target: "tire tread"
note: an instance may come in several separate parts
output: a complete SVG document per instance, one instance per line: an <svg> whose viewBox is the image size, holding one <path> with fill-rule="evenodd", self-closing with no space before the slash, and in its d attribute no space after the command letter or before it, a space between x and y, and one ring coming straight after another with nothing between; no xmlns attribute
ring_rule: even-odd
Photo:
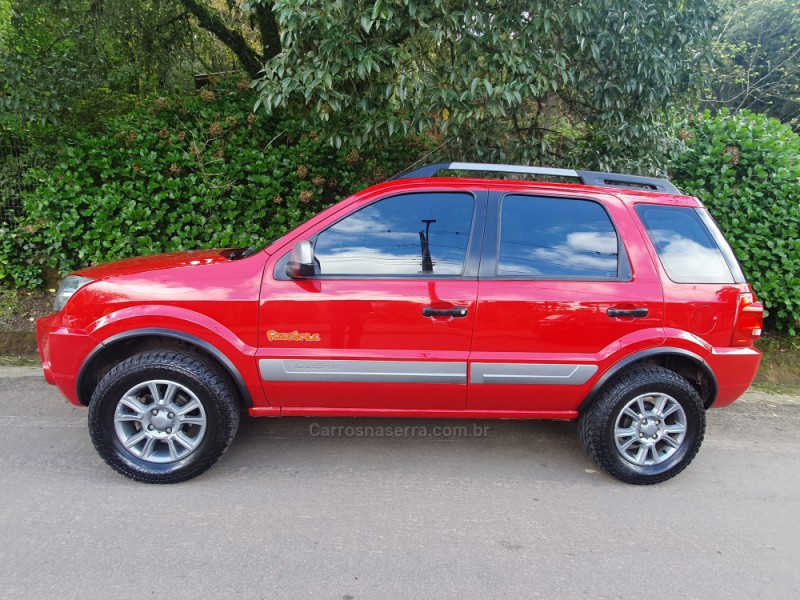
<svg viewBox="0 0 800 600"><path fill-rule="evenodd" d="M579 430L582 443L587 454L604 471L616 478L627 483L642 485L653 485L670 479L685 469L692 461L698 452L704 438L705 428L705 411L699 394L687 380L676 373L663 367L652 365L641 365L627 370L610 381L603 389L600 395L581 416L579 422ZM698 434L684 458L672 468L662 473L649 475L638 473L621 465L616 455L616 449L607 448L604 439L609 420L613 420L612 409L626 393L638 386L662 384L666 383L681 389L693 405L688 409L695 411L698 418Z"/></svg>
<svg viewBox="0 0 800 600"><path fill-rule="evenodd" d="M225 452L235 437L240 421L239 406L229 381L223 374L203 357L190 351L157 350L140 353L124 360L108 372L99 383L91 398L88 417L90 434L94 445L101 457L114 469L127 477L140 482L165 484L182 482L197 476L211 467ZM113 448L113 444L108 444L105 440L109 432L105 432L105 423L102 417L104 398L108 391L122 379L146 369L166 367L182 373L191 378L199 380L207 387L210 394L216 401L212 407L206 406L206 410L218 409L222 430L213 447L200 458L173 472L145 472L132 466L129 462L120 458Z"/></svg>

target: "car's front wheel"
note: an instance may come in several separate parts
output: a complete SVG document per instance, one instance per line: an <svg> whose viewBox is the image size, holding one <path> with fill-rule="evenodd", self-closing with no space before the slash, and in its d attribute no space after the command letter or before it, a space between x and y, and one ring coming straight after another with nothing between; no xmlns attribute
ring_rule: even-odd
<svg viewBox="0 0 800 600"><path fill-rule="evenodd" d="M604 389L592 405L581 416L580 425L581 438L588 455L604 470L622 481L635 484L653 484L672 478L688 466L700 448L705 433L705 411L699 394L686 379L675 373L659 366L643 366L634 368L613 379Z"/></svg>
<svg viewBox="0 0 800 600"><path fill-rule="evenodd" d="M101 380L92 396L89 408L89 429L95 447L103 459L117 471L135 480L153 483L175 483L195 477L213 465L227 448L235 435L239 421L238 407L229 381L202 357L191 352L152 351L135 355L116 366Z"/></svg>

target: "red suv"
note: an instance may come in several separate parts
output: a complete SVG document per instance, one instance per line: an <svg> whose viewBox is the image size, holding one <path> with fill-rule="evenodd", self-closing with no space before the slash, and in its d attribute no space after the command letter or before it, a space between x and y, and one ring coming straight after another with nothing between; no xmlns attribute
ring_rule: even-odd
<svg viewBox="0 0 800 600"><path fill-rule="evenodd" d="M602 469L625 482L648 485L669 479L690 464L704 437L706 408L731 404L751 385L761 358L753 343L761 334L763 311L728 245L703 205L663 180L626 175L507 165L443 163L421 168L361 192L328 209L265 248L197 251L143 257L87 268L68 276L58 289L54 314L37 321L38 339L45 377L77 405L88 406L89 428L96 449L114 469L136 480L158 483L180 482L204 472L219 458L234 438L243 409L253 416L334 416L538 419L578 419L585 450ZM496 171L552 181L491 179ZM483 176L435 177L445 171Z"/></svg>

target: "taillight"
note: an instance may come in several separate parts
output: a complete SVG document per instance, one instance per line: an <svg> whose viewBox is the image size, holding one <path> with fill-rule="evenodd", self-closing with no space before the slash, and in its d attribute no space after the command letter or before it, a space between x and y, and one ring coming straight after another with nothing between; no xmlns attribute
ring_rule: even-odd
<svg viewBox="0 0 800 600"><path fill-rule="evenodd" d="M762 303L756 301L753 293L741 293L739 297L739 303L732 342L732 346L751 346L762 334L764 310Z"/></svg>

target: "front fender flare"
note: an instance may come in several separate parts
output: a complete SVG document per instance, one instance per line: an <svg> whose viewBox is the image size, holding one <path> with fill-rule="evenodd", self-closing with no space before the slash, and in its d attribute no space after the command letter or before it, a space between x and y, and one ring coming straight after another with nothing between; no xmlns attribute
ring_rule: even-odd
<svg viewBox="0 0 800 600"><path fill-rule="evenodd" d="M189 343L200 348L215 358L225 370L235 384L244 404L248 409L254 406L253 398L240 371L226 355L214 345L196 336L180 331L164 328L142 328L123 332L113 335L99 343L89 354L84 361L77 377L76 384L79 400L84 404L88 405L88 398L83 398L82 394L84 379L91 371L93 361L104 351L114 344L122 341L142 337L167 337Z"/></svg>

